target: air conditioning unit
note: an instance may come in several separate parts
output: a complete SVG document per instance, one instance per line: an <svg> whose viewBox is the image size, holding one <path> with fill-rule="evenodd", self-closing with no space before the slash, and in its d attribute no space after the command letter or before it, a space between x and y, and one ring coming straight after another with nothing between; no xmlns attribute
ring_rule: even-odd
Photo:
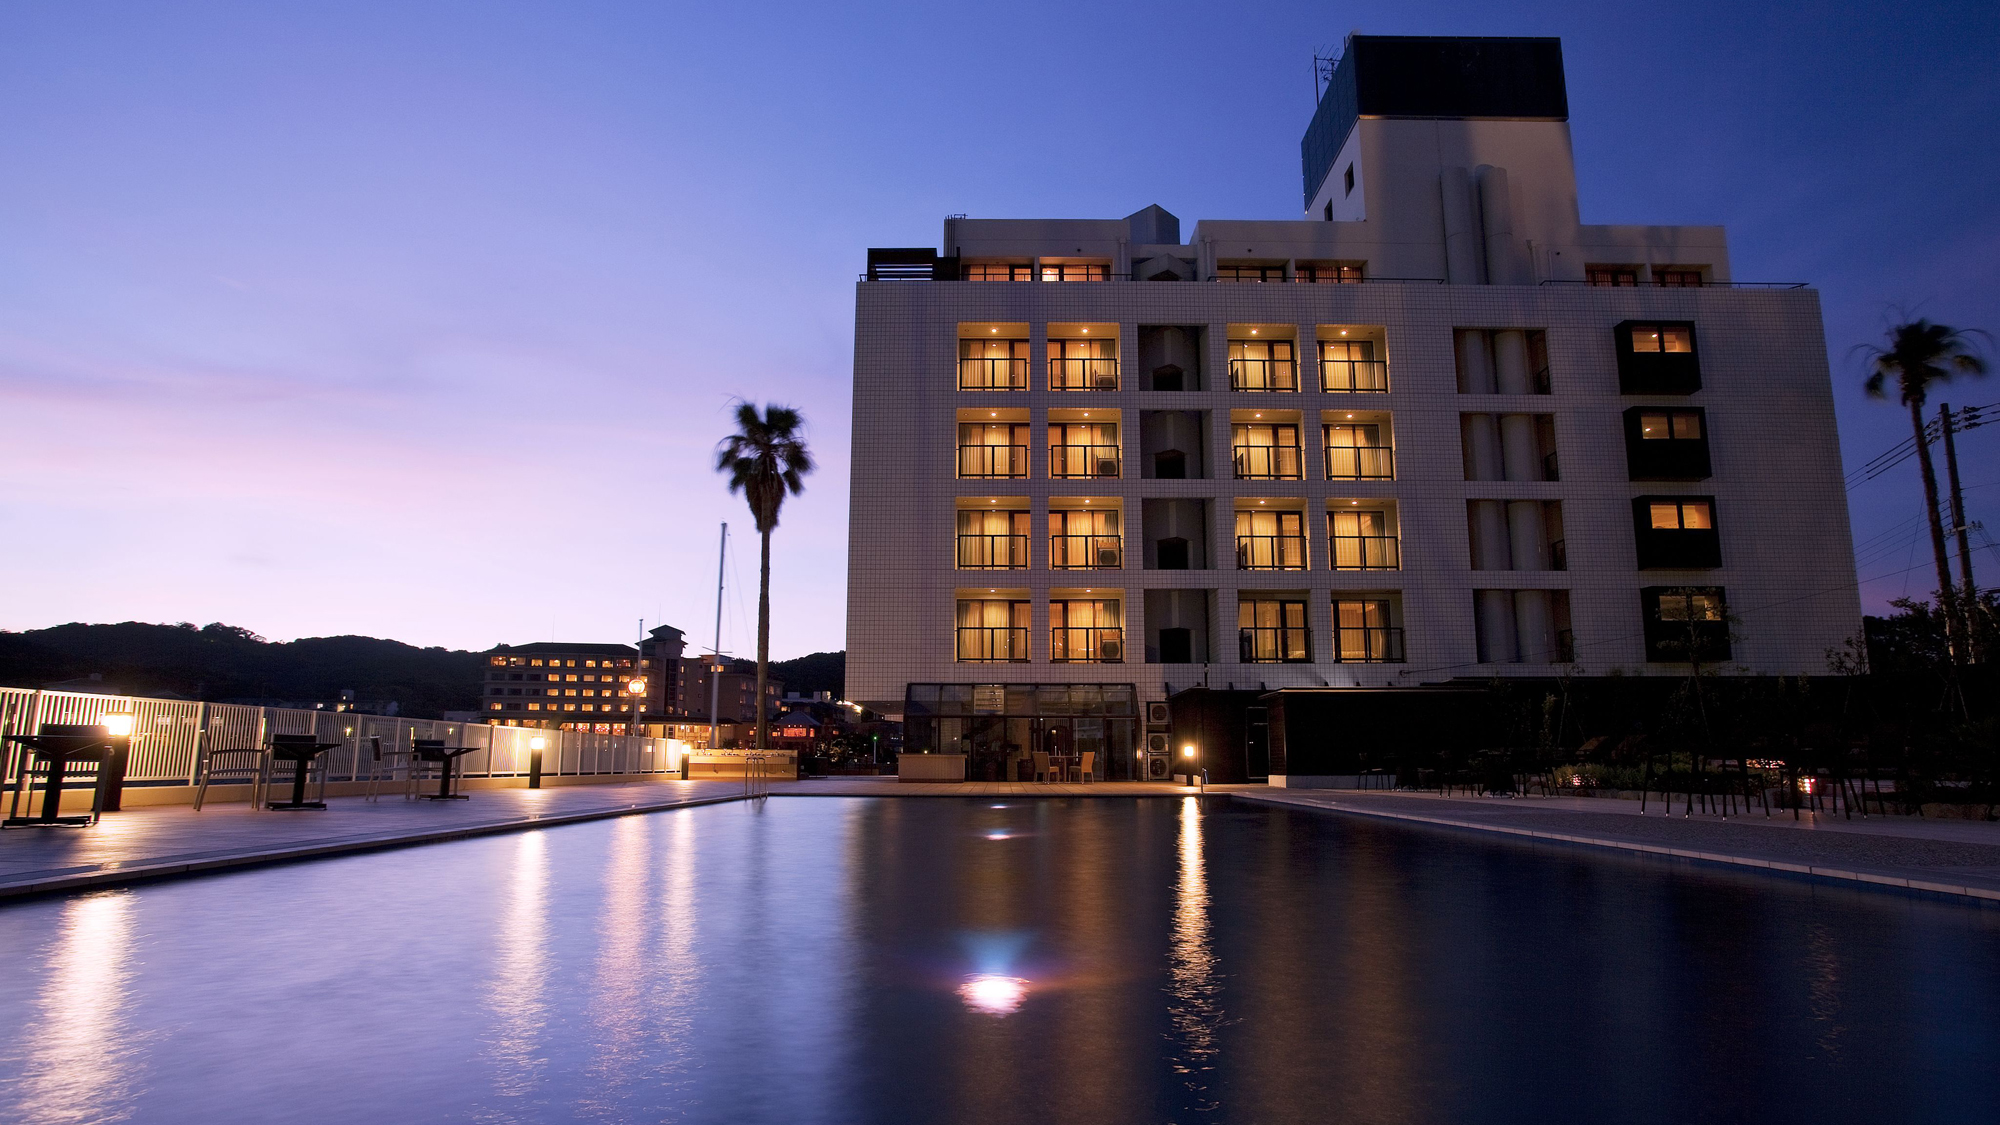
<svg viewBox="0 0 2000 1125"><path fill-rule="evenodd" d="M1168 733L1158 732L1147 735L1147 752L1153 755L1165 757L1170 755L1170 737Z"/></svg>
<svg viewBox="0 0 2000 1125"><path fill-rule="evenodd" d="M1149 755L1147 759L1147 779L1154 781L1166 781L1170 778L1171 760L1167 756Z"/></svg>
<svg viewBox="0 0 2000 1125"><path fill-rule="evenodd" d="M1100 373L1095 376L1094 383L1096 389L1116 391L1117 387L1117 377L1115 373Z"/></svg>
<svg viewBox="0 0 2000 1125"><path fill-rule="evenodd" d="M1160 701L1146 703L1147 724L1154 726L1166 726L1170 724L1170 712L1168 703Z"/></svg>
<svg viewBox="0 0 2000 1125"><path fill-rule="evenodd" d="M1119 473L1118 459L1099 457L1097 461L1097 470L1096 475L1102 477L1117 477Z"/></svg>
<svg viewBox="0 0 2000 1125"><path fill-rule="evenodd" d="M1118 639L1105 638L1100 641L1100 659L1104 662L1122 662L1122 641Z"/></svg>
<svg viewBox="0 0 2000 1125"><path fill-rule="evenodd" d="M1113 569L1120 567L1120 550L1115 547L1100 547L1097 552L1097 568Z"/></svg>

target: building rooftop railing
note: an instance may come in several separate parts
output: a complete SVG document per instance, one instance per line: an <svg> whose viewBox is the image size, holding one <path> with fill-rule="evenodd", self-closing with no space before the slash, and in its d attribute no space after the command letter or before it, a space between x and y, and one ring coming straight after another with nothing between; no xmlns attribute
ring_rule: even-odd
<svg viewBox="0 0 2000 1125"><path fill-rule="evenodd" d="M1538 283L1542 286L1571 286L1609 288L1628 288L1653 290L1695 288L1778 289L1804 289L1813 287L1807 282L1709 281L1705 281L1698 285L1652 285L1606 286L1583 279L1547 279Z"/></svg>

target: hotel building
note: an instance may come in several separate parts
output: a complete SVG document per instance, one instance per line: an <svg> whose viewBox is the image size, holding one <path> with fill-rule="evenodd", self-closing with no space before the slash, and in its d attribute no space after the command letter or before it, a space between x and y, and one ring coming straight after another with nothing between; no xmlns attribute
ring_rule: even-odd
<svg viewBox="0 0 2000 1125"><path fill-rule="evenodd" d="M1723 230L1710 226L1587 225L1580 221L1559 41L1352 36L1303 138L1302 217L1289 220L1201 220L1184 241L1178 219L1154 205L1120 220L945 219L942 249L872 249L856 296L847 696L907 721L907 749L968 753L970 777L1017 777L1030 749L1096 750L1100 777L1142 774L1150 707L1189 687L1267 690L1395 687L1559 674L1686 675L1688 657L1751 673L1823 672L1826 651L1857 631L1859 611L1818 295L1812 288L1736 281Z"/></svg>
<svg viewBox="0 0 2000 1125"><path fill-rule="evenodd" d="M501 645L483 654L486 664L481 703L482 719L493 725L527 726L608 733L622 732L631 719L632 699L625 686L637 673L638 650L626 644L534 643L514 646Z"/></svg>

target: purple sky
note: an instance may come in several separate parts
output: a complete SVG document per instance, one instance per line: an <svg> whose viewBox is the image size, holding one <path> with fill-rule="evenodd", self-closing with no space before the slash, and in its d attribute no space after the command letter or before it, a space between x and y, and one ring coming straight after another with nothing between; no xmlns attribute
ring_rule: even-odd
<svg viewBox="0 0 2000 1125"><path fill-rule="evenodd" d="M1992 5L1492 5L1464 3L879 5L343 3L11 4L0 11L0 629L83 621L229 621L278 639L351 632L464 648L547 639L617 640L661 619L709 641L717 522L728 518L742 548L725 614L725 649L753 650L755 555L746 512L710 469L732 395L804 410L822 469L787 507L775 546L773 656L842 647L853 281L869 245L934 245L942 215L1118 217L1156 201L1183 219L1297 217L1299 138L1312 111L1309 55L1347 33L1562 35L1586 222L1726 223L1738 278L1813 281L1822 291L1849 467L1909 436L1906 414L1862 398L1852 345L1878 337L1891 307L2000 332L1999 10ZM1851 493L1868 607L1929 587L1914 466ZM2000 534L2000 425L1965 436L1961 450L1972 513ZM2000 377L1947 392L1954 404L2000 402ZM2000 566L1991 548L1977 552L1984 581Z"/></svg>

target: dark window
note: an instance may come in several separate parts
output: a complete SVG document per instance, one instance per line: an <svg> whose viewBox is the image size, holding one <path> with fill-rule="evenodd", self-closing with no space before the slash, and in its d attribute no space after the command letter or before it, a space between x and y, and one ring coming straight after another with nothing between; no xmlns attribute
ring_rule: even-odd
<svg viewBox="0 0 2000 1125"><path fill-rule="evenodd" d="M1702 273L1699 269L1662 269L1656 267L1652 272L1655 285L1662 287L1701 287L1704 283Z"/></svg>
<svg viewBox="0 0 2000 1125"><path fill-rule="evenodd" d="M1354 187L1355 181L1353 165L1349 164L1345 170L1343 175L1344 183L1344 194L1350 195Z"/></svg>
<svg viewBox="0 0 2000 1125"><path fill-rule="evenodd" d="M1326 221L1332 221L1333 218L1331 201L1324 205L1323 216Z"/></svg>
<svg viewBox="0 0 2000 1125"><path fill-rule="evenodd" d="M1619 287L1637 287L1638 269L1631 267L1605 266L1588 266L1586 270L1586 279L1591 286Z"/></svg>
<svg viewBox="0 0 2000 1125"><path fill-rule="evenodd" d="M1184 389L1184 370L1177 365L1167 364L1154 369L1152 376L1154 391L1168 391L1177 392Z"/></svg>
<svg viewBox="0 0 2000 1125"><path fill-rule="evenodd" d="M1640 568L1712 568L1721 566L1719 534L1716 528L1714 499L1706 496L1641 496L1633 501L1638 564Z"/></svg>
<svg viewBox="0 0 2000 1125"><path fill-rule="evenodd" d="M1193 662L1192 630L1186 628L1167 628L1160 630L1159 639L1160 662L1167 664L1188 664ZM1183 540L1183 552L1186 547Z"/></svg>
<svg viewBox="0 0 2000 1125"><path fill-rule="evenodd" d="M1615 338L1621 394L1690 394L1702 388L1701 377L1693 325L1688 322L1642 322L1628 321L1617 325Z"/></svg>
<svg viewBox="0 0 2000 1125"><path fill-rule="evenodd" d="M1629 475L1631 480L1702 480L1712 474L1704 411L1700 409L1672 409L1653 407L1636 407L1624 412Z"/></svg>
<svg viewBox="0 0 2000 1125"><path fill-rule="evenodd" d="M1166 570L1186 570L1190 568L1189 540L1179 537L1171 537L1159 540L1156 547L1158 563L1157 569Z"/></svg>
<svg viewBox="0 0 2000 1125"><path fill-rule="evenodd" d="M1731 659L1731 649L1724 589L1720 587L1651 587L1641 590L1648 660L1655 662L1721 661Z"/></svg>
<svg viewBox="0 0 2000 1125"><path fill-rule="evenodd" d="M1187 458L1182 451L1168 450L1155 453L1155 478L1160 479L1186 479Z"/></svg>

